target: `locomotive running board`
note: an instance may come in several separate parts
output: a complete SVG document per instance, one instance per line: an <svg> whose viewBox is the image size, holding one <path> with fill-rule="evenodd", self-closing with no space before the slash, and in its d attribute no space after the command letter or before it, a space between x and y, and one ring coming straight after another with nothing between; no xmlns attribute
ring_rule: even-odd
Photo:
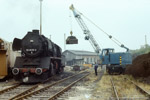
<svg viewBox="0 0 150 100"><path fill-rule="evenodd" d="M4 78L7 74L7 68L6 55L6 50L0 50L0 69L1 67L0 72L0 79Z"/></svg>

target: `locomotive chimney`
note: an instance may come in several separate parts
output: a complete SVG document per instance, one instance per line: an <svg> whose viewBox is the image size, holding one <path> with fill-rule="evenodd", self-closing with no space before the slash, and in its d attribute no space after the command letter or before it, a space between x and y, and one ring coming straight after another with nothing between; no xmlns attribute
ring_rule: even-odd
<svg viewBox="0 0 150 100"><path fill-rule="evenodd" d="M39 35L39 30L32 30L33 33Z"/></svg>
<svg viewBox="0 0 150 100"><path fill-rule="evenodd" d="M33 33L29 31L28 34Z"/></svg>

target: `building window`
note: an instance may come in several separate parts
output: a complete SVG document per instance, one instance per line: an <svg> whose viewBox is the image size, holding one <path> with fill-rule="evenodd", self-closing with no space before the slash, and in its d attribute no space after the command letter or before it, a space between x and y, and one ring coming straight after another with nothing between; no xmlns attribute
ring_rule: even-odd
<svg viewBox="0 0 150 100"><path fill-rule="evenodd" d="M89 58L87 58L87 63L89 63Z"/></svg>
<svg viewBox="0 0 150 100"><path fill-rule="evenodd" d="M94 58L94 64L96 62L96 58Z"/></svg>
<svg viewBox="0 0 150 100"><path fill-rule="evenodd" d="M92 56L91 59L90 63L92 63Z"/></svg>

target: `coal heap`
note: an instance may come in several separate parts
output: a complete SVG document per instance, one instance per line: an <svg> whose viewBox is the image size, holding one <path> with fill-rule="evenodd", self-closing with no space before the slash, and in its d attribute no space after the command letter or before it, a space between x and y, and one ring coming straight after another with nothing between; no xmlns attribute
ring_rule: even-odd
<svg viewBox="0 0 150 100"><path fill-rule="evenodd" d="M127 66L126 71L125 73L128 74L130 74L135 77L146 77L150 76L150 52L147 54L145 54L138 56L133 60L132 65Z"/></svg>

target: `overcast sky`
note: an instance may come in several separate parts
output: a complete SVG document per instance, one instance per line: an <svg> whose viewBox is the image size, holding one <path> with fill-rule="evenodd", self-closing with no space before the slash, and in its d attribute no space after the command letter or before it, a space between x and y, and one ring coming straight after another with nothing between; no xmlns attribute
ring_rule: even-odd
<svg viewBox="0 0 150 100"><path fill-rule="evenodd" d="M141 47L141 45L145 45L145 34L147 37L147 41L150 45L150 0L43 0L43 34L49 38L51 34L52 41L59 45L64 51L64 32L66 35L66 37L70 35L71 26L70 22L72 19L72 27L73 33L78 39L79 45L66 45L66 49L77 50L86 50L93 51L93 49L89 42L84 40L84 35L81 29L73 16L72 12L68 9L71 4L75 4L73 6L94 22L105 31L109 34L116 38L122 43L130 49L137 49ZM39 29L40 23L39 0L0 0L0 37L8 41L12 42L15 37L22 39L27 32L35 29ZM121 48L109 39L105 34L100 31L83 17L83 19L94 37L102 49L103 48L115 48L115 51L126 51ZM71 18L69 17L71 14Z"/></svg>

